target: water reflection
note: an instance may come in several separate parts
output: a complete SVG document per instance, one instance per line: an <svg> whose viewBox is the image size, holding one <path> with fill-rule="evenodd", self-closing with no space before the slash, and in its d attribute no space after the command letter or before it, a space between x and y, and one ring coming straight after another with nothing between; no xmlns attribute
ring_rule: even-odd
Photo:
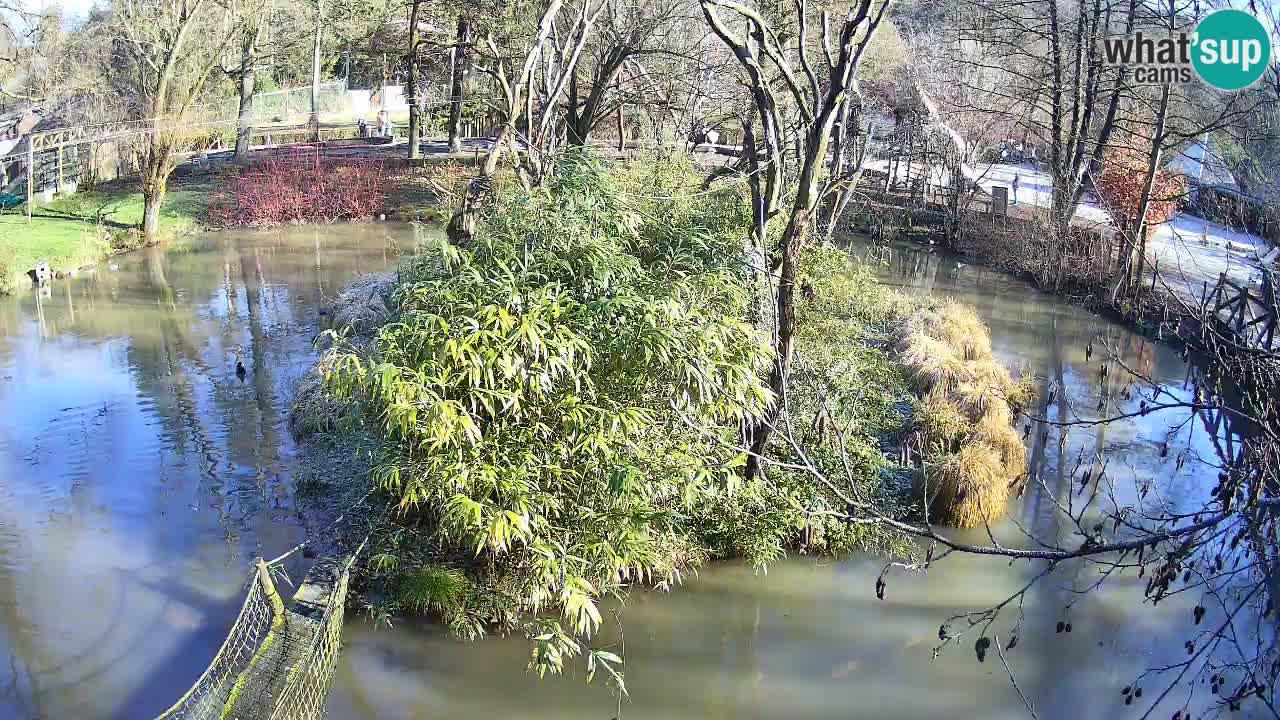
<svg viewBox="0 0 1280 720"><path fill-rule="evenodd" d="M347 225L248 233L211 233L172 246L123 255L96 272L0 300L0 536L0 718L141 718L153 716L179 697L211 658L242 599L241 584L253 555L278 553L301 538L288 479L294 448L285 424L292 385L314 360L311 338L319 324L319 303L360 272L383 270L415 242L410 226ZM233 372L238 357L250 370L242 383Z"/></svg>
<svg viewBox="0 0 1280 720"><path fill-rule="evenodd" d="M399 624L391 632L351 619L330 711L331 718L711 718L1026 718L1027 712L994 652L979 664L971 651L975 635L933 660L940 622L957 613L984 608L1019 591L1039 568L969 557L952 558L924 575L892 575L885 601L875 600L874 585L885 559L861 556L837 563L796 558L773 566L765 577L735 565L715 566L674 594L637 593L619 612L626 636L612 628L599 642L624 649L630 699L620 705L602 685L585 686L581 676L541 680L524 672L529 646L518 637L457 644L432 625ZM914 292L956 297L974 305L989 326L998 357L1042 378L1040 413L1059 420L1095 417L1137 407L1143 395L1112 362L1103 376L1104 344L1175 397L1190 398L1189 369L1177 352L1000 274L906 244L875 248L856 240L851 251L867 259L883 282ZM1100 577L1097 565L1065 564L1019 599L990 631L1007 641L1011 626L1022 617L1018 646L1009 655L1013 670L1041 720L1116 717L1126 713L1119 690L1149 666L1182 660L1193 597L1174 596L1154 610L1140 603L1145 582L1129 573L1094 593L1078 593ZM1145 500L1185 508L1203 503L1214 480L1216 456L1205 429L1182 414L1165 413L1064 433L1034 431L1028 439L1032 470L1045 484L1033 484L994 532L1005 542L1019 543L1021 526L1041 535L1071 535L1055 503L1075 502L1074 469L1103 455L1117 478L1116 500L1130 502L1146 490ZM1169 717L1187 695L1182 686L1156 716ZM983 530L955 534L978 543L988 541ZM1055 633L1059 620L1071 621L1073 632ZM1177 468L1178 453L1186 451L1189 460Z"/></svg>

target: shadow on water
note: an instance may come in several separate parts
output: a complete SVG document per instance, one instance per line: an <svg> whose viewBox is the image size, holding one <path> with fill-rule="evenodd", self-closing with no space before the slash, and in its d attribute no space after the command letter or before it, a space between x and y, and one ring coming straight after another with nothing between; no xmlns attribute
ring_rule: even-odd
<svg viewBox="0 0 1280 720"><path fill-rule="evenodd" d="M243 602L243 597L235 594L223 602L211 605L209 599L187 589L166 584L141 583L156 593L166 595L179 606L208 608L208 617L221 621L210 623L181 637L166 657L155 664L154 668L130 694L121 698L109 717L113 720L137 720L156 717L174 702L199 678L226 638L226 630L233 622ZM175 694L174 688L182 688Z"/></svg>

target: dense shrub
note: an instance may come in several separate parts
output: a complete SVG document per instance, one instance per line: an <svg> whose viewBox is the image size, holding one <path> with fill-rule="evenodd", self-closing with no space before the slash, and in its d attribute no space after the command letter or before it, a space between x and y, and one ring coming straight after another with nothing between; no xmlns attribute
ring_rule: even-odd
<svg viewBox="0 0 1280 720"><path fill-rule="evenodd" d="M778 434L768 449L769 455L794 465L811 464L832 483L817 482L811 473L780 464L773 465L768 485L761 489L766 509L740 520L758 529L741 537L756 537L753 553L779 555L790 546L813 552L838 554L865 549L899 555L908 551L902 537L876 524L846 524L821 512L847 509L843 497L876 504L880 511L890 515L908 512L906 487L892 478L902 470L887 461L883 448L903 427L909 393L899 365L891 358L888 346L895 324L912 301L876 282L872 273L846 252L832 247L809 247L802 254L795 352L787 400L787 426L805 455L800 456L793 445ZM762 545L759 526L772 527L772 545ZM739 553L756 560L756 555L738 546Z"/></svg>
<svg viewBox="0 0 1280 720"><path fill-rule="evenodd" d="M432 611L461 636L475 637L491 629L522 632L533 641L533 669L556 671L602 623L597 601L639 582L669 588L708 557L739 557L761 566L794 546L834 552L869 546L886 547L890 536L874 526L846 526L817 511L846 506L810 474L775 465L766 476L743 482L740 428L759 416L770 397L764 379L772 363L767 335L749 322L752 280L744 249L751 217L744 196L730 188L705 192L688 159L610 166L580 151L560 158L550 186L527 193L506 187L466 248L441 241L404 271L386 323L370 343L338 341L323 362L326 389L353 409L342 413L382 438L372 477L397 503L393 525L375 540L367 581L378 585L378 613ZM883 459L877 437L894 427L905 385L884 350L866 346L870 336L887 336L893 301L838 250L811 250L806 263L795 381L788 397L791 416L808 427L819 412L828 419L802 434L815 464L856 484L860 498L878 492ZM615 669L616 657L598 649L587 656L588 668ZM781 443L770 451L793 460Z"/></svg>
<svg viewBox="0 0 1280 720"><path fill-rule="evenodd" d="M523 631L536 642L535 667L556 670L601 623L595 600L639 581L674 583L703 556L692 514L706 495L746 495L738 480L742 457L734 448L740 423L758 414L769 397L760 373L769 364L767 339L746 321L746 273L740 260L748 215L743 199L729 190L699 196L692 171L666 165L613 174L587 154L563 157L551 186L534 192L504 191L467 249L442 242L407 269L393 302L395 315L367 349L340 346L330 357L326 385L339 396L352 398L386 443L372 476L398 500L400 534L375 550L381 567L395 568L391 597L403 599L406 611L431 604L409 600L423 594L406 586L431 568L454 567L466 571L465 600L440 604L442 617L460 634L475 636L491 626ZM536 613L550 609L562 615L562 623ZM687 194L682 199L646 199Z"/></svg>
<svg viewBox="0 0 1280 720"><path fill-rule="evenodd" d="M229 172L222 180L223 188L214 194L208 213L211 223L223 226L267 226L288 223L370 218L385 207L388 183L382 161L363 159L328 159L313 151L298 151L265 159Z"/></svg>

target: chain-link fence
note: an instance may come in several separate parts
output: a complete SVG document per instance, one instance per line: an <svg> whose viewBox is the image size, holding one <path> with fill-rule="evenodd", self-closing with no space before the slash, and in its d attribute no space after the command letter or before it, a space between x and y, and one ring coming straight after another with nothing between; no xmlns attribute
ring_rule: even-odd
<svg viewBox="0 0 1280 720"><path fill-rule="evenodd" d="M252 115L254 123L293 124L307 121L311 112L311 86L255 94L252 103ZM319 112L326 115L336 115L343 116L349 114L350 108L345 81L339 81L319 85ZM238 107L231 111L232 118L238 113Z"/></svg>

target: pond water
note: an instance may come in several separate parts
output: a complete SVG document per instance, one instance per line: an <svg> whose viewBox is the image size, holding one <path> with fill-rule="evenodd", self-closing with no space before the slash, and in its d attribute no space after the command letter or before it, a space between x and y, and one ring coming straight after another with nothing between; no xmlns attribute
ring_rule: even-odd
<svg viewBox="0 0 1280 720"><path fill-rule="evenodd" d="M629 698L619 702L599 677L588 687L581 664L566 677L540 679L525 671L530 645L519 637L460 644L430 624L401 623L389 631L351 617L329 717L335 720L382 718L656 719L735 718L843 719L1030 718L994 651L980 664L972 651L975 635L933 657L941 622L958 612L983 609L1017 592L1040 567L972 557L951 557L925 574L893 574L884 601L876 600L874 585L886 559L863 556L836 562L801 557L774 564L764 576L736 564L712 566L674 593L638 592L606 616L607 631L596 644L623 653ZM1179 397L1190 396L1188 367L1176 351L1040 292L1013 278L907 244L876 248L856 240L851 251L868 260L882 282L910 291L949 296L974 304L989 325L997 355L1017 369L1023 366L1060 388L1045 414L1057 418L1097 416L1098 395L1105 390L1120 407L1135 409L1140 399L1121 400L1122 375L1114 365L1105 386L1099 376L1104 340L1129 364ZM1016 680L1042 720L1141 716L1123 704L1122 689L1147 667L1186 658L1184 647L1195 597L1176 597L1153 609L1140 603L1145 582L1129 574L1086 596L1072 591L1097 578L1096 566L1065 565L1023 598L1020 641L1007 655ZM1186 415L1143 418L1070 434L1060 446L1059 433L1032 433L1031 467L1059 499L1070 494L1077 455L1105 450L1120 478L1118 498L1132 498L1143 482L1175 505L1202 503L1216 474L1191 462L1176 472L1176 449L1162 459L1159 446ZM1033 484L995 532L1011 544L1017 542L1016 523L1042 535L1070 534L1047 491ZM1189 438L1185 426L1171 445L1215 457L1202 426ZM1018 614L1016 606L992 628L1004 643ZM1171 694L1157 717L1169 717L1185 700L1185 692ZM981 544L985 531L953 534ZM1147 680L1147 701L1164 685ZM1072 623L1072 633L1055 632L1059 620ZM1092 361L1084 358L1090 338L1096 343Z"/></svg>
<svg viewBox="0 0 1280 720"><path fill-rule="evenodd" d="M150 719L178 699L211 659L243 599L242 584L254 555L278 555L303 536L294 512L289 471L294 450L287 427L289 399L296 379L314 362L313 341L321 301L358 274L383 269L414 242L410 226L346 225L246 233L211 233L116 258L89 274L52 284L46 295L29 288L0 302L0 718ZM242 382L234 371L238 357L249 371Z"/></svg>
<svg viewBox="0 0 1280 720"><path fill-rule="evenodd" d="M304 536L292 502L290 469L295 450L286 426L292 384L311 364L321 301L358 273L384 269L416 240L408 226L343 226L256 233L211 233L176 246L125 255L94 273L0 301L0 661L0 718L150 718L180 696L210 660L242 599L241 586L253 556L278 554ZM733 563L708 568L674 594L635 593L624 607L612 606L603 643L624 654L630 698L619 702L601 681L586 686L579 667L566 677L540 680L524 671L529 647L520 637L457 643L429 623L402 622L387 631L351 616L329 710L330 718L845 718L1028 717L998 658L975 662L970 639L933 659L939 624L949 616L999 601L1025 584L1031 568L976 558L951 558L925 575L894 573L883 602L873 592L884 558L861 557L835 562L800 557L778 563L764 577ZM1175 598L1154 611L1139 604L1143 581L1129 576L1085 596L1071 591L1096 577L1096 568L1065 565L1023 598L1023 629L1009 665L1041 719L1121 716L1121 689L1146 667L1180 657L1193 598ZM1104 340L1175 395L1188 396L1188 368L1175 352L1001 275L911 247L856 247L886 283L971 301L990 325L998 355L1062 388L1044 413L1067 418L1068 402L1087 417L1104 389L1124 408L1139 402L1119 400L1120 372L1099 383L1100 350L1087 362L1085 345ZM1214 474L1191 462L1180 471L1158 451L1170 428L1186 418L1153 416L1068 436L1032 434L1032 468L1058 496L1069 491L1076 455L1102 449L1123 471L1122 498L1149 481L1155 493L1188 508L1203 500ZM1016 523L1040 533L1067 532L1047 492L1033 484L996 532L1012 538ZM1212 457L1204 430L1182 428L1175 443ZM244 382L233 371L238 356L249 370ZM1073 633L1054 633L1058 620L1072 621ZM1006 638L1012 614L992 630Z"/></svg>

